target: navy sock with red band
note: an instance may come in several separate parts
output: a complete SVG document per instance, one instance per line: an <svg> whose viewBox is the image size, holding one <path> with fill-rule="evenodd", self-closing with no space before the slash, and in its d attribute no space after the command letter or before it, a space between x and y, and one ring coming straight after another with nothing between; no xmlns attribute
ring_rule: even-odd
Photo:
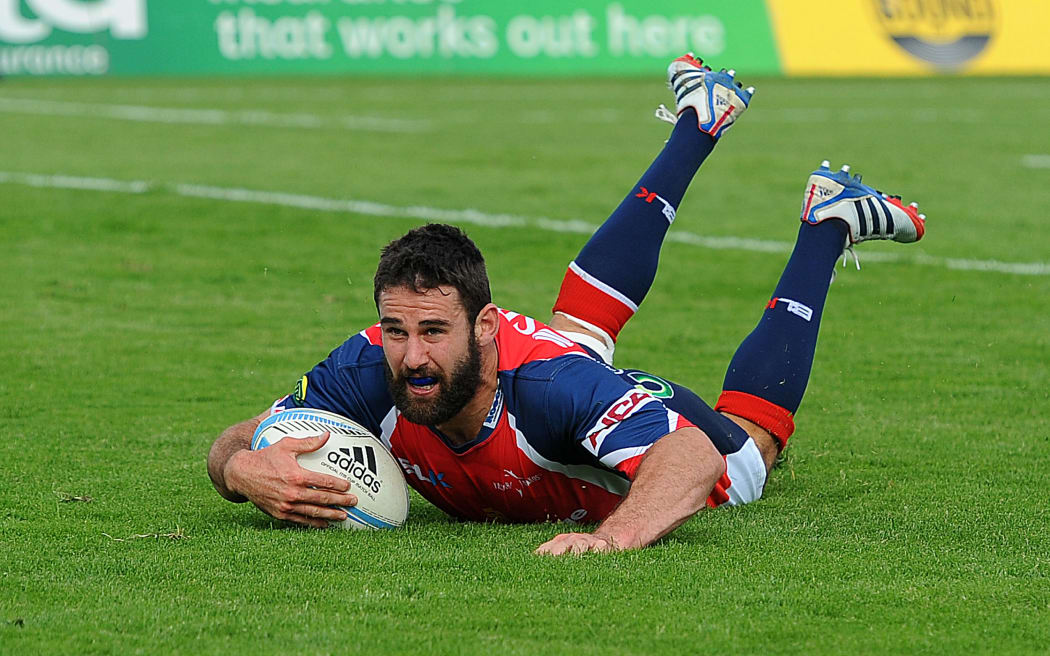
<svg viewBox="0 0 1050 656"><path fill-rule="evenodd" d="M708 135L698 131L695 111L690 108L683 112L666 145L632 190L585 245L570 266L553 310L565 313L599 327L614 339L648 292L655 278L661 246L685 192L700 166L717 143Z"/></svg>
<svg viewBox="0 0 1050 656"><path fill-rule="evenodd" d="M792 414L799 408L808 382L817 342L819 327L835 264L843 248L849 229L843 221L829 220L816 225L803 224L800 228L794 251L757 326L739 346L728 368L723 386L726 391L741 392L764 400Z"/></svg>

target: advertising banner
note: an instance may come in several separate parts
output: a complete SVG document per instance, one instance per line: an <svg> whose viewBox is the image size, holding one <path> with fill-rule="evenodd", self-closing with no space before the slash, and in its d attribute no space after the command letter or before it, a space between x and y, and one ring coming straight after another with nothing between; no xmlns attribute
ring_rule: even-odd
<svg viewBox="0 0 1050 656"><path fill-rule="evenodd" d="M648 75L682 52L693 51L716 67L731 65L746 74L830 75L1050 74L1050 0L627 0L534 0L524 3L501 0L0 0L0 75L89 76L109 74L377 74Z"/></svg>
<svg viewBox="0 0 1050 656"><path fill-rule="evenodd" d="M780 72L764 0L663 0L627 0L566 3L555 0L532 0L526 4L501 0L0 0L0 75L206 74L383 73L607 74L612 75L650 74L684 51L692 51L719 67L723 61L752 74Z"/></svg>
<svg viewBox="0 0 1050 656"><path fill-rule="evenodd" d="M768 0L784 73L791 75L927 75L937 73L974 74L1050 74L1050 3L1046 0L807 0L804 4L793 0Z"/></svg>

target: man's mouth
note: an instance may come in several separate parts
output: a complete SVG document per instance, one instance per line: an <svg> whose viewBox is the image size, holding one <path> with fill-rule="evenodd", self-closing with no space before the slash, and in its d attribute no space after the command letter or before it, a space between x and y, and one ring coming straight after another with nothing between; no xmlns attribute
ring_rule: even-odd
<svg viewBox="0 0 1050 656"><path fill-rule="evenodd" d="M409 385L414 391L425 392L433 389L438 381L437 378L426 376L424 377L408 377L407 381Z"/></svg>

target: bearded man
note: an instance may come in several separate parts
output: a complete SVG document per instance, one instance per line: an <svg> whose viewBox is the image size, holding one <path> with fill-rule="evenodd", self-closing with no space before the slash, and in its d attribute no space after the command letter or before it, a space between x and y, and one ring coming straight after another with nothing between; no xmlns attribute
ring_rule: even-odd
<svg viewBox="0 0 1050 656"><path fill-rule="evenodd" d="M454 518L475 521L598 523L593 532L566 532L539 546L536 553L557 555L639 548L658 540L705 507L744 504L760 498L769 471L787 441L808 380L822 314L836 259L856 243L874 238L914 243L924 235L925 222L915 209L862 184L847 168L833 173L825 162L807 181L797 245L755 330L742 343L729 364L722 393L713 409L689 389L644 371L612 367L616 338L647 293L655 277L660 249L690 180L725 132L746 109L754 91L735 82L733 71L713 71L688 54L669 65L669 83L676 95L677 113L663 112L676 125L663 150L628 195L569 265L548 324L493 305L483 256L459 228L434 223L413 230L384 248L373 283L379 322L351 337L301 379L295 393L280 399L261 415L228 428L213 444L207 464L216 490L229 501L250 501L272 517L321 528L347 516L339 507L357 503L347 481L300 468L295 456L321 447L328 436L284 440L257 452L249 449L251 435L263 418L290 408L311 407L338 413L361 423L383 441L403 467L408 483L422 496Z"/></svg>

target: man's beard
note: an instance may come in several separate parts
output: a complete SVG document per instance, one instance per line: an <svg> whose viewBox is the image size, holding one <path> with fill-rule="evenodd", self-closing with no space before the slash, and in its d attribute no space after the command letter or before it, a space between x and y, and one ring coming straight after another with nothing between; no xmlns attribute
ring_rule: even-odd
<svg viewBox="0 0 1050 656"><path fill-rule="evenodd" d="M455 363L451 375L448 377L424 368L409 371L405 375L393 373L384 358L384 370L388 388L396 406L404 418L413 423L432 426L442 424L452 419L470 402L481 385L481 354L474 335L471 331L468 335L468 348L466 356ZM416 397L408 390L408 381L409 377L434 377L439 388L438 392L433 398L421 399Z"/></svg>

